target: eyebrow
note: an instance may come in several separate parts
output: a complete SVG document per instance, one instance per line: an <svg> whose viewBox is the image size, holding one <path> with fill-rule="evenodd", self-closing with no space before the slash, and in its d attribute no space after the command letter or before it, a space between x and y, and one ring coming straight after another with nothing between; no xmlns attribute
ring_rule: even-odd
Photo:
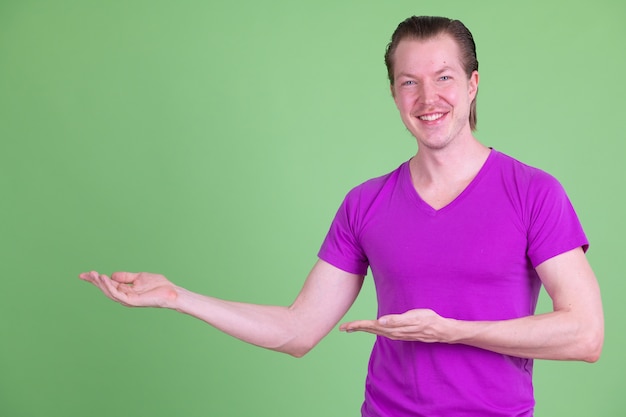
<svg viewBox="0 0 626 417"><path fill-rule="evenodd" d="M439 69L434 72L435 75L440 75L443 73L451 71L457 71L452 67L448 65L445 65ZM413 78L414 74L406 72L401 72L397 74L396 78L403 77Z"/></svg>
<svg viewBox="0 0 626 417"><path fill-rule="evenodd" d="M456 70L452 67L447 65L443 67L442 68L435 72L435 74L440 75L442 73L450 71L454 71Z"/></svg>

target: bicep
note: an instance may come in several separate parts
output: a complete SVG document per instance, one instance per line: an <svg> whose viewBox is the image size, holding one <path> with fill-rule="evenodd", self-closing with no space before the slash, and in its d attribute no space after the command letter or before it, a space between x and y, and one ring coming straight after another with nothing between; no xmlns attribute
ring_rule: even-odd
<svg viewBox="0 0 626 417"><path fill-rule="evenodd" d="M536 269L553 303L554 314L560 318L558 328L552 329L552 332L568 335L571 342L566 358L595 362L600 356L604 338L604 320L599 285L581 247L547 260L540 265Z"/></svg>
<svg viewBox="0 0 626 417"><path fill-rule="evenodd" d="M554 311L564 310L568 311L572 310L598 317L602 317L602 310L599 286L594 273L581 247L575 249L556 256L545 261L535 268L548 294L552 298Z"/></svg>
<svg viewBox="0 0 626 417"><path fill-rule="evenodd" d="M297 321L308 329L308 333L315 339L315 343L325 336L341 319L346 313L358 296L364 280L364 276L350 273L342 270L322 260L318 260L312 269L295 301L289 308Z"/></svg>

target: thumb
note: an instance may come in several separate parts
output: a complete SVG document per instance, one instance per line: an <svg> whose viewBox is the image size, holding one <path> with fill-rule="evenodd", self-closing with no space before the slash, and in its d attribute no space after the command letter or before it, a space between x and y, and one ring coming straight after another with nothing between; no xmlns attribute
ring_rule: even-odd
<svg viewBox="0 0 626 417"><path fill-rule="evenodd" d="M378 323L382 326L387 326L393 324L393 319L391 315L385 315L387 316L382 316L378 319Z"/></svg>
<svg viewBox="0 0 626 417"><path fill-rule="evenodd" d="M390 327L399 327L405 325L407 320L404 314L388 314L390 315L381 316L378 320L379 324L383 326Z"/></svg>
<svg viewBox="0 0 626 417"><path fill-rule="evenodd" d="M137 278L139 274L138 273L126 272L115 272L111 275L111 279L117 282L129 284L129 283L133 283Z"/></svg>

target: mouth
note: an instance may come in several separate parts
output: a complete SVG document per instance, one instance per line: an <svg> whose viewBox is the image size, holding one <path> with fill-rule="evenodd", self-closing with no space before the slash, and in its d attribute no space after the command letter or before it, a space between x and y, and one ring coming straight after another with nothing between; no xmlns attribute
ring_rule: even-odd
<svg viewBox="0 0 626 417"><path fill-rule="evenodd" d="M427 114L416 117L420 120L428 122L432 122L440 119L445 116L446 113L429 113L431 114Z"/></svg>

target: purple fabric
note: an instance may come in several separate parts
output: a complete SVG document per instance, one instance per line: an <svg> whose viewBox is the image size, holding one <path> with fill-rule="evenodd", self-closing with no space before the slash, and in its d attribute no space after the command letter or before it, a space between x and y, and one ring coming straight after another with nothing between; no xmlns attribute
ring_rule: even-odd
<svg viewBox="0 0 626 417"><path fill-rule="evenodd" d="M534 314L541 283L534 268L549 258L581 246L586 250L588 243L574 210L562 187L552 176L493 150L473 181L452 203L437 211L423 201L412 187L408 161L389 174L366 182L350 191L340 208L319 253L320 258L347 272L363 274L370 268L375 282L380 316L420 308L429 308L445 317L466 320L504 320ZM532 381L533 361L504 355L464 345L394 341L378 336L370 359L362 415L367 417L466 416L532 416L534 404Z"/></svg>

